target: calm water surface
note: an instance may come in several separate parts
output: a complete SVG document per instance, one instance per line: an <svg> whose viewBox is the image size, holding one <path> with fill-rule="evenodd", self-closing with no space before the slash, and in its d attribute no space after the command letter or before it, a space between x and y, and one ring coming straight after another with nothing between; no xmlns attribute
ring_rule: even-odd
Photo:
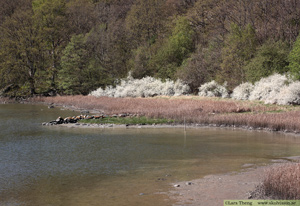
<svg viewBox="0 0 300 206"><path fill-rule="evenodd" d="M172 205L166 196L158 193L168 191L171 182L198 178L209 174L224 173L241 169L246 164L263 164L277 158L300 155L300 138L284 135L260 132L252 132L216 129L189 129L185 132L181 129L84 129L41 126L41 122L49 121L61 116L77 115L77 112L63 111L57 108L49 109L45 106L14 104L0 105L0 206L60 206L121 205Z"/></svg>

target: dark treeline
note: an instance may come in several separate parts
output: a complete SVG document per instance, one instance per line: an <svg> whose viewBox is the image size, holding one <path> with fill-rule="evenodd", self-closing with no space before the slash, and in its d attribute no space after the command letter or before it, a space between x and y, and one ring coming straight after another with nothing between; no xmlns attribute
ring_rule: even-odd
<svg viewBox="0 0 300 206"><path fill-rule="evenodd" d="M280 73L290 72L296 79L300 79L300 37L297 42L300 26L300 2L296 0L152 0L15 0L0 0L0 94L10 96L26 96L36 94L48 95L61 94L86 94L97 88L115 84L117 79L125 78L130 70L134 78L141 78L147 76L152 76L163 79L181 79L189 85L194 93L201 84L215 79L220 83L227 82L227 87L231 90L240 83L247 81L254 82L275 72Z"/></svg>

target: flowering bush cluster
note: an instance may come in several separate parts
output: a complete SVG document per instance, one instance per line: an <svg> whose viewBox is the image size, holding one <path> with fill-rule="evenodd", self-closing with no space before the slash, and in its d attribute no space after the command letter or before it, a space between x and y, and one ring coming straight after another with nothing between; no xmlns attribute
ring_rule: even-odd
<svg viewBox="0 0 300 206"><path fill-rule="evenodd" d="M227 90L225 86L227 85L225 85L223 86L218 84L218 83L213 80L213 81L203 84L200 88L199 86L199 91L198 95L200 96L215 97L220 97L225 98L229 97L228 91Z"/></svg>
<svg viewBox="0 0 300 206"><path fill-rule="evenodd" d="M300 81L291 81L286 75L274 74L268 77L263 78L255 83L254 85L248 82L241 84L234 89L230 97L234 99L241 100L259 100L265 102L266 104L293 105L297 104L298 106L300 103ZM229 97L228 92L225 86L218 85L214 80L199 87L199 96L220 97L225 98Z"/></svg>
<svg viewBox="0 0 300 206"><path fill-rule="evenodd" d="M239 100L256 100L263 101L267 104L276 104L283 105L300 104L300 81L291 81L286 75L275 74L257 81L254 85L248 82L241 84L234 89L232 94L230 95L226 88L226 85L221 85L214 81L203 84L199 89L199 96L214 97L231 98ZM180 80L175 81L167 80L163 83L160 79L156 79L152 77L147 77L140 79L133 79L130 74L126 79L121 80L117 87L109 86L104 89L100 88L90 93L90 95L98 97L104 96L111 97L151 97L160 95L171 96L176 96L188 94L190 90L188 85L185 84Z"/></svg>
<svg viewBox="0 0 300 206"><path fill-rule="evenodd" d="M109 86L104 89L100 88L90 93L90 95L98 97L102 96L115 97L151 97L160 95L171 96L176 96L183 95L189 93L189 86L185 84L179 80L175 81L167 80L163 83L160 79L156 79L152 77L145 77L141 79L133 79L130 75L125 79L121 80L120 84L115 87Z"/></svg>
<svg viewBox="0 0 300 206"><path fill-rule="evenodd" d="M300 104L300 81L291 81L286 75L275 74L268 77L264 78L257 82L253 85L250 83L246 83L242 84L235 88L232 94L232 98L242 100L258 100L263 101L267 104L292 105L290 104Z"/></svg>

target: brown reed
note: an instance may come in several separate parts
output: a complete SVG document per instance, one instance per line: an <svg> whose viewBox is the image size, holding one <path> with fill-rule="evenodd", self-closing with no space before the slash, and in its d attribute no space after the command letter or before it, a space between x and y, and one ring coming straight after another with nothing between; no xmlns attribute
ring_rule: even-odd
<svg viewBox="0 0 300 206"><path fill-rule="evenodd" d="M15 100L7 97L0 97L0 104L14 103L17 102Z"/></svg>
<svg viewBox="0 0 300 206"><path fill-rule="evenodd" d="M288 163L280 166L276 166L272 167L266 171L266 177L263 182L263 187L264 189L265 195L270 196L276 199L290 200L291 199L300 199L300 163Z"/></svg>

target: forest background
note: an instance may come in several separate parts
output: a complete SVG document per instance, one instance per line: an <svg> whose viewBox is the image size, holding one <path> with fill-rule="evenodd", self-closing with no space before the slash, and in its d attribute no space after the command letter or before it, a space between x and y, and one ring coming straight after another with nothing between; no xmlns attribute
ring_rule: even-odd
<svg viewBox="0 0 300 206"><path fill-rule="evenodd" d="M255 82L274 73L289 74L296 80L300 80L300 37L298 38L300 26L300 2L296 0L159 0L16 0L0 0L0 95L14 97L38 94L43 95L71 95L81 94L85 95L100 87L104 88L108 85L116 85L119 79L127 77L129 70L134 78L139 78L150 76L164 80L169 79L173 80L180 79L191 87L191 93L197 93L199 86L214 79L221 84L227 81L227 89L231 90L243 82Z"/></svg>

